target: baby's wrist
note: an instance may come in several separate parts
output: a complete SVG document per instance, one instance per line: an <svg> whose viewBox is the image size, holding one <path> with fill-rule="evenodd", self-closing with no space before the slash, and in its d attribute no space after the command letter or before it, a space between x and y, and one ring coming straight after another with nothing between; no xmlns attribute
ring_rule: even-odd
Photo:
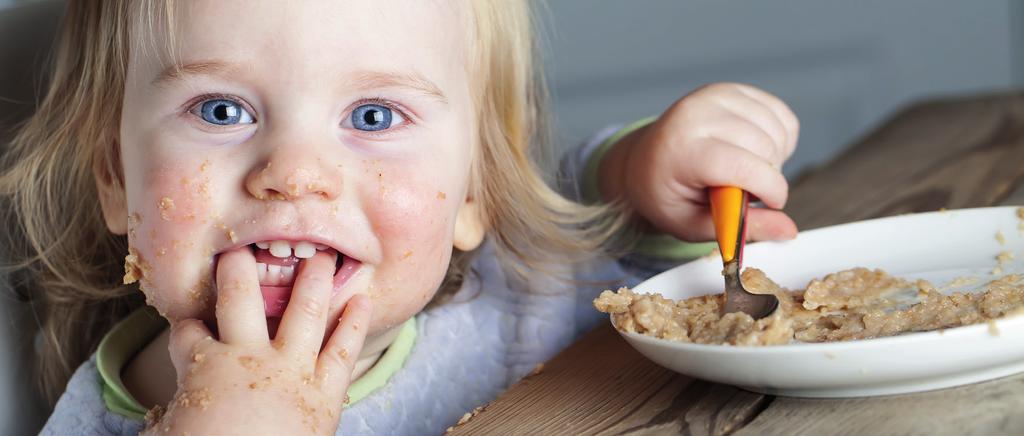
<svg viewBox="0 0 1024 436"><path fill-rule="evenodd" d="M630 168L636 168L636 163L631 162L632 153L649 138L650 130L659 117L649 117L630 124L619 130L601 145L593 154L587 166L593 165L593 176L590 197L583 197L591 203L605 203L618 202L622 207L623 212L630 214L635 227L640 236L631 248L631 252L648 257L682 262L710 254L716 247L716 242L688 242L679 239L654 227L643 214L627 191Z"/></svg>
<svg viewBox="0 0 1024 436"><path fill-rule="evenodd" d="M638 135L637 131L645 128L657 120L657 116L651 116L626 125L607 138L591 153L586 163L582 183L582 196L585 203L592 204L608 203L621 198L624 192L626 173L626 167L629 152Z"/></svg>
<svg viewBox="0 0 1024 436"><path fill-rule="evenodd" d="M598 172L597 189L601 202L609 203L619 201L629 204L629 198L626 192L626 183L628 183L628 169L631 156L631 151L635 149L638 139L642 137L644 132L649 125L645 125L628 133L613 144L598 164Z"/></svg>

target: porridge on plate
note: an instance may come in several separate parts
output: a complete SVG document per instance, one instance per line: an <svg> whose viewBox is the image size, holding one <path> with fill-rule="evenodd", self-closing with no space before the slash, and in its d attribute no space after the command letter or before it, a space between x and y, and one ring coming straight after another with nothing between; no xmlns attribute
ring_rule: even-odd
<svg viewBox="0 0 1024 436"><path fill-rule="evenodd" d="M1024 278L1015 274L989 281L972 292L955 292L947 295L926 280L908 281L879 270L856 268L838 272L811 281L801 292L783 289L758 269L746 268L741 276L744 287L754 294L775 294L779 300L779 308L767 317L757 320L742 312L723 314L724 294L706 295L675 302L656 294L638 294L621 287L617 292L605 291L593 302L596 309L610 314L617 329L675 341L709 344L752 345L777 345L795 342L822 342L877 338L907 333L944 329L986 322L1005 316L1024 312ZM956 279L951 285L970 283L967 279ZM991 333L998 334L997 330L990 328Z"/></svg>

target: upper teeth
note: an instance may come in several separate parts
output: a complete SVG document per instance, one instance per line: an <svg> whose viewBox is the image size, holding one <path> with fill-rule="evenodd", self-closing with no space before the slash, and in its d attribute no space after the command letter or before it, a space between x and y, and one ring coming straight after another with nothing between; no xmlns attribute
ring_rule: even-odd
<svg viewBox="0 0 1024 436"><path fill-rule="evenodd" d="M287 258L293 255L297 258L307 259L312 257L317 250L327 250L327 246L306 241L298 241L298 242L279 240L258 242L255 245L259 248L264 249L268 249L273 256L280 258Z"/></svg>

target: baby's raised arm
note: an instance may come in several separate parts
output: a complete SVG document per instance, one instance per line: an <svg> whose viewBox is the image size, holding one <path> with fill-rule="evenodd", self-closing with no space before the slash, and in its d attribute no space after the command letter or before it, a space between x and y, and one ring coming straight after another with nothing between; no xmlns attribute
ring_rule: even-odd
<svg viewBox="0 0 1024 436"><path fill-rule="evenodd" d="M688 241L713 240L714 234L705 189L715 186L737 186L750 192L762 201L768 208L752 208L748 214L750 238L757 240L792 239L796 234L796 224L781 209L786 204L788 185L780 169L795 149L799 130L797 118L784 102L769 93L747 85L728 83L718 83L703 87L680 99L654 122L628 134L615 144L602 161L599 171L599 183L602 196L609 200L620 198L641 218L656 229Z"/></svg>

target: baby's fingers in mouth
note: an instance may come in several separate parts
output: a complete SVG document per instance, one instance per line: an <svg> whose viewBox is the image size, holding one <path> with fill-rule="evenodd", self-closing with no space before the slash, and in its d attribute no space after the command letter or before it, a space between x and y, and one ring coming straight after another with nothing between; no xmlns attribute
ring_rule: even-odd
<svg viewBox="0 0 1024 436"><path fill-rule="evenodd" d="M279 240L258 242L249 245L255 256L259 280L265 303L265 315L272 324L271 333L273 337L278 320L283 316L289 302L298 272L299 266L318 253L328 254L335 260L333 276L334 286L336 291L359 270L361 263L355 259L348 257L329 246L301 241L287 241Z"/></svg>
<svg viewBox="0 0 1024 436"><path fill-rule="evenodd" d="M266 321L264 314L264 301L257 276L256 263L251 251L244 247L225 252L220 255L217 263L216 274L217 298L216 311L217 325L220 341L227 343L257 345L267 343L269 339Z"/></svg>
<svg viewBox="0 0 1024 436"><path fill-rule="evenodd" d="M313 257L299 263L292 292L275 338L277 348L287 348L299 353L307 353L312 356L319 350L327 323L327 316L330 309L337 253L332 251L316 253Z"/></svg>

